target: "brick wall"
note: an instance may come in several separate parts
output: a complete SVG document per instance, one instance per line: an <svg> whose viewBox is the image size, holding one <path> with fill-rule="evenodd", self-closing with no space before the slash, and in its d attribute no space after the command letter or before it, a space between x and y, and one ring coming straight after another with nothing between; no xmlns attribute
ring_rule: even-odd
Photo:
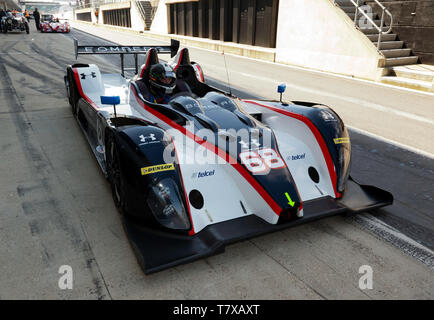
<svg viewBox="0 0 434 320"><path fill-rule="evenodd" d="M413 49L413 53L419 56L422 63L425 63L434 65L434 0L380 0L389 10L393 15L394 19L393 30L394 33L398 34L399 39L405 41L406 46ZM374 7L374 11L378 13L380 9ZM374 3L368 0L367 4L372 4Z"/></svg>

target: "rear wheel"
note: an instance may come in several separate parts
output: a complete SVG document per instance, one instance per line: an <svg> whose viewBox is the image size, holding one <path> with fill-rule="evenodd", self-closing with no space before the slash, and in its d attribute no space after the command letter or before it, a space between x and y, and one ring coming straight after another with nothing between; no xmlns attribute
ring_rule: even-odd
<svg viewBox="0 0 434 320"><path fill-rule="evenodd" d="M124 184L122 178L120 162L119 157L118 147L116 143L112 134L110 134L106 146L106 159L108 180L109 180L112 192L113 199L116 206L119 210L122 215L124 212L125 197L124 188Z"/></svg>
<svg viewBox="0 0 434 320"><path fill-rule="evenodd" d="M67 92L69 102L71 106L71 107L72 112L75 116L77 112L77 104L80 97L75 81L75 79L73 73L71 69L68 69L67 75L65 79L65 84Z"/></svg>

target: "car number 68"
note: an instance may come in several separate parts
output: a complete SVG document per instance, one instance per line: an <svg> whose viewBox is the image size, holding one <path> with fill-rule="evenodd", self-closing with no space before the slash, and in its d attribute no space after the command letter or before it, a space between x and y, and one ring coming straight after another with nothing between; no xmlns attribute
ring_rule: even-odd
<svg viewBox="0 0 434 320"><path fill-rule="evenodd" d="M274 150L270 148L267 148L254 151L251 150L242 152L239 155L241 161L249 171L255 174L268 174L270 169L277 169L286 167L286 165L278 153Z"/></svg>

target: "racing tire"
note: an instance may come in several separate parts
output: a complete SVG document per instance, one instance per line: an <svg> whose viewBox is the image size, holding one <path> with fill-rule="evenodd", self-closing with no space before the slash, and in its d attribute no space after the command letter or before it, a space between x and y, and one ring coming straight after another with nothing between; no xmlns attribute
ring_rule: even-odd
<svg viewBox="0 0 434 320"><path fill-rule="evenodd" d="M67 90L67 92L69 103L71 107L72 114L75 115L77 114L77 105L79 98L80 100L80 95L77 88L73 74L72 70L68 68L68 73L66 77L66 83L65 83Z"/></svg>
<svg viewBox="0 0 434 320"><path fill-rule="evenodd" d="M107 174L109 182L111 187L113 200L121 215L125 214L124 213L125 198L124 183L122 178L121 167L119 156L119 152L118 147L114 138L113 134L108 134L108 139L106 145L106 158Z"/></svg>

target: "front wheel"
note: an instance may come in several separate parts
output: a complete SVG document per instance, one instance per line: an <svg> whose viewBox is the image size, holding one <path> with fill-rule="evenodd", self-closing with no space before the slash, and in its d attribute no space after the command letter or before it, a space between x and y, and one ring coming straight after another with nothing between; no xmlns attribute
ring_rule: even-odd
<svg viewBox="0 0 434 320"><path fill-rule="evenodd" d="M111 133L108 137L108 140L106 144L106 155L107 173L112 192L112 197L114 201L115 205L119 210L122 215L124 212L125 196L124 185L122 177L118 148L114 137Z"/></svg>

